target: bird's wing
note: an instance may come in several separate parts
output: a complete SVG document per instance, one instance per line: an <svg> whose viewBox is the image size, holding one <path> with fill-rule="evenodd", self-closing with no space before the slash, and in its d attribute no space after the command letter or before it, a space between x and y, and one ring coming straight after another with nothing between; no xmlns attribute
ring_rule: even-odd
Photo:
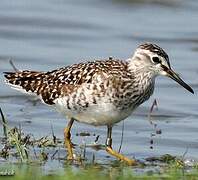
<svg viewBox="0 0 198 180"><path fill-rule="evenodd" d="M105 61L98 61L76 64L55 70L47 72L24 71L12 72L6 72L5 74L6 82L14 88L23 92L39 96L45 103L50 105L54 104L54 100L59 97L68 94L76 89L84 83L91 83L94 81L100 81L107 78L120 77L122 73L126 73L126 65L124 62L117 60L107 60Z"/></svg>
<svg viewBox="0 0 198 180"><path fill-rule="evenodd" d="M121 73L125 74L124 73L126 72L127 66L126 62L119 60L99 60L95 61L76 64L62 68L49 72L45 73L49 75L49 79L51 81L60 81L65 83L66 84L80 85L84 83L90 83L95 79L97 75L106 74L106 76L121 76ZM53 76L53 79L51 78L50 77Z"/></svg>

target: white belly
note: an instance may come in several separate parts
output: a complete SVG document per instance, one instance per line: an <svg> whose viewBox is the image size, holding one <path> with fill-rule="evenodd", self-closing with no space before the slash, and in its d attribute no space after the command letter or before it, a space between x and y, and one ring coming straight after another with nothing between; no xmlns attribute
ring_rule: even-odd
<svg viewBox="0 0 198 180"><path fill-rule="evenodd" d="M62 103L60 100L54 104L57 110L69 118L73 118L80 122L89 124L97 126L108 125L114 124L119 122L119 121L123 120L127 117L132 113L132 110L130 109L120 111L111 103L105 103L93 104L87 108L85 109L87 110L79 112L77 111L72 111L66 108L62 100Z"/></svg>

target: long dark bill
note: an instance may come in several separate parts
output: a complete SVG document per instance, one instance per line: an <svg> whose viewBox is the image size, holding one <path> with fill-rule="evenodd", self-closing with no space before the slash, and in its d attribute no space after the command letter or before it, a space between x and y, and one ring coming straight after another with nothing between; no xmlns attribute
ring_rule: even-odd
<svg viewBox="0 0 198 180"><path fill-rule="evenodd" d="M180 78L178 74L175 73L172 69L168 69L168 68L164 66L165 67L163 67L165 72L167 72L167 76L169 77L178 83L193 94L194 94L194 92L192 88L188 85Z"/></svg>

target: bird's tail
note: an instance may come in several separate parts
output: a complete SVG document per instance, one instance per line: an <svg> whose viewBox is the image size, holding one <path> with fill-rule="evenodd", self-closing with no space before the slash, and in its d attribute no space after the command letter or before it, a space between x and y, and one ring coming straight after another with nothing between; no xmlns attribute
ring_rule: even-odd
<svg viewBox="0 0 198 180"><path fill-rule="evenodd" d="M16 72L4 72L4 77L6 78L5 82L11 86L13 88L20 91L28 94L37 95L39 94L39 89L41 86L43 80L44 74L43 72L29 71L18 71Z"/></svg>
<svg viewBox="0 0 198 180"><path fill-rule="evenodd" d="M29 71L25 70L27 71L8 72L4 72L4 75L6 79L5 82L11 86L13 88L24 93L35 96L39 97L42 101L43 102L49 105L50 105L54 104L54 100L61 92L61 87L59 87L58 80L55 80L53 76L49 76L51 72L44 73L46 72Z"/></svg>

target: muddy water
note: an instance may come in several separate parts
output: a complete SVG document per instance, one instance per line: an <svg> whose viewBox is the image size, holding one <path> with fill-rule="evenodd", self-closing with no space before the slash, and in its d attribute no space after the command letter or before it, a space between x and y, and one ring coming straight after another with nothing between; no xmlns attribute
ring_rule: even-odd
<svg viewBox="0 0 198 180"><path fill-rule="evenodd" d="M135 1L129 0L123 1L115 0L101 1L97 0L73 1L69 0L65 1L61 0L28 1L24 0L18 1L12 1L2 0L0 8L0 70L1 74L0 79L0 106L3 110L8 120L11 127L21 125L24 132L33 134L37 138L42 136L51 134L51 124L57 137L63 138L63 129L67 121L52 109L38 102L36 105L24 95L12 90L3 83L2 71L13 71L8 61L11 57L15 65L20 69L28 69L44 71L79 62L83 60L91 60L97 58L106 58L110 56L125 59L131 55L138 44L146 41L155 42L164 48L168 52L172 66L194 89L195 95L189 93L171 80L160 76L157 80L155 92L151 99L142 105L134 114L124 121L124 138L122 148L122 152L129 156L133 156L139 159L168 153L180 156L187 150L186 157L196 159L198 158L198 115L197 108L198 58L198 2L191 0L187 1L181 0L167 1ZM82 137L76 136L76 133L84 132L90 132L91 135L100 135L99 142L104 144L106 133L106 127L94 128L91 126L76 123L72 129L73 141L78 144L89 143L94 143L95 136L87 137ZM113 131L113 139L115 149L119 149L122 129L122 122L116 125ZM105 152L88 149L87 154L88 158L94 152L99 163L111 160L114 158L107 158ZM149 110L155 98L158 103L158 110L153 111L152 121L158 125L155 129L150 123L148 117ZM156 134L156 130L161 130L162 133ZM153 139L153 144L149 143Z"/></svg>

